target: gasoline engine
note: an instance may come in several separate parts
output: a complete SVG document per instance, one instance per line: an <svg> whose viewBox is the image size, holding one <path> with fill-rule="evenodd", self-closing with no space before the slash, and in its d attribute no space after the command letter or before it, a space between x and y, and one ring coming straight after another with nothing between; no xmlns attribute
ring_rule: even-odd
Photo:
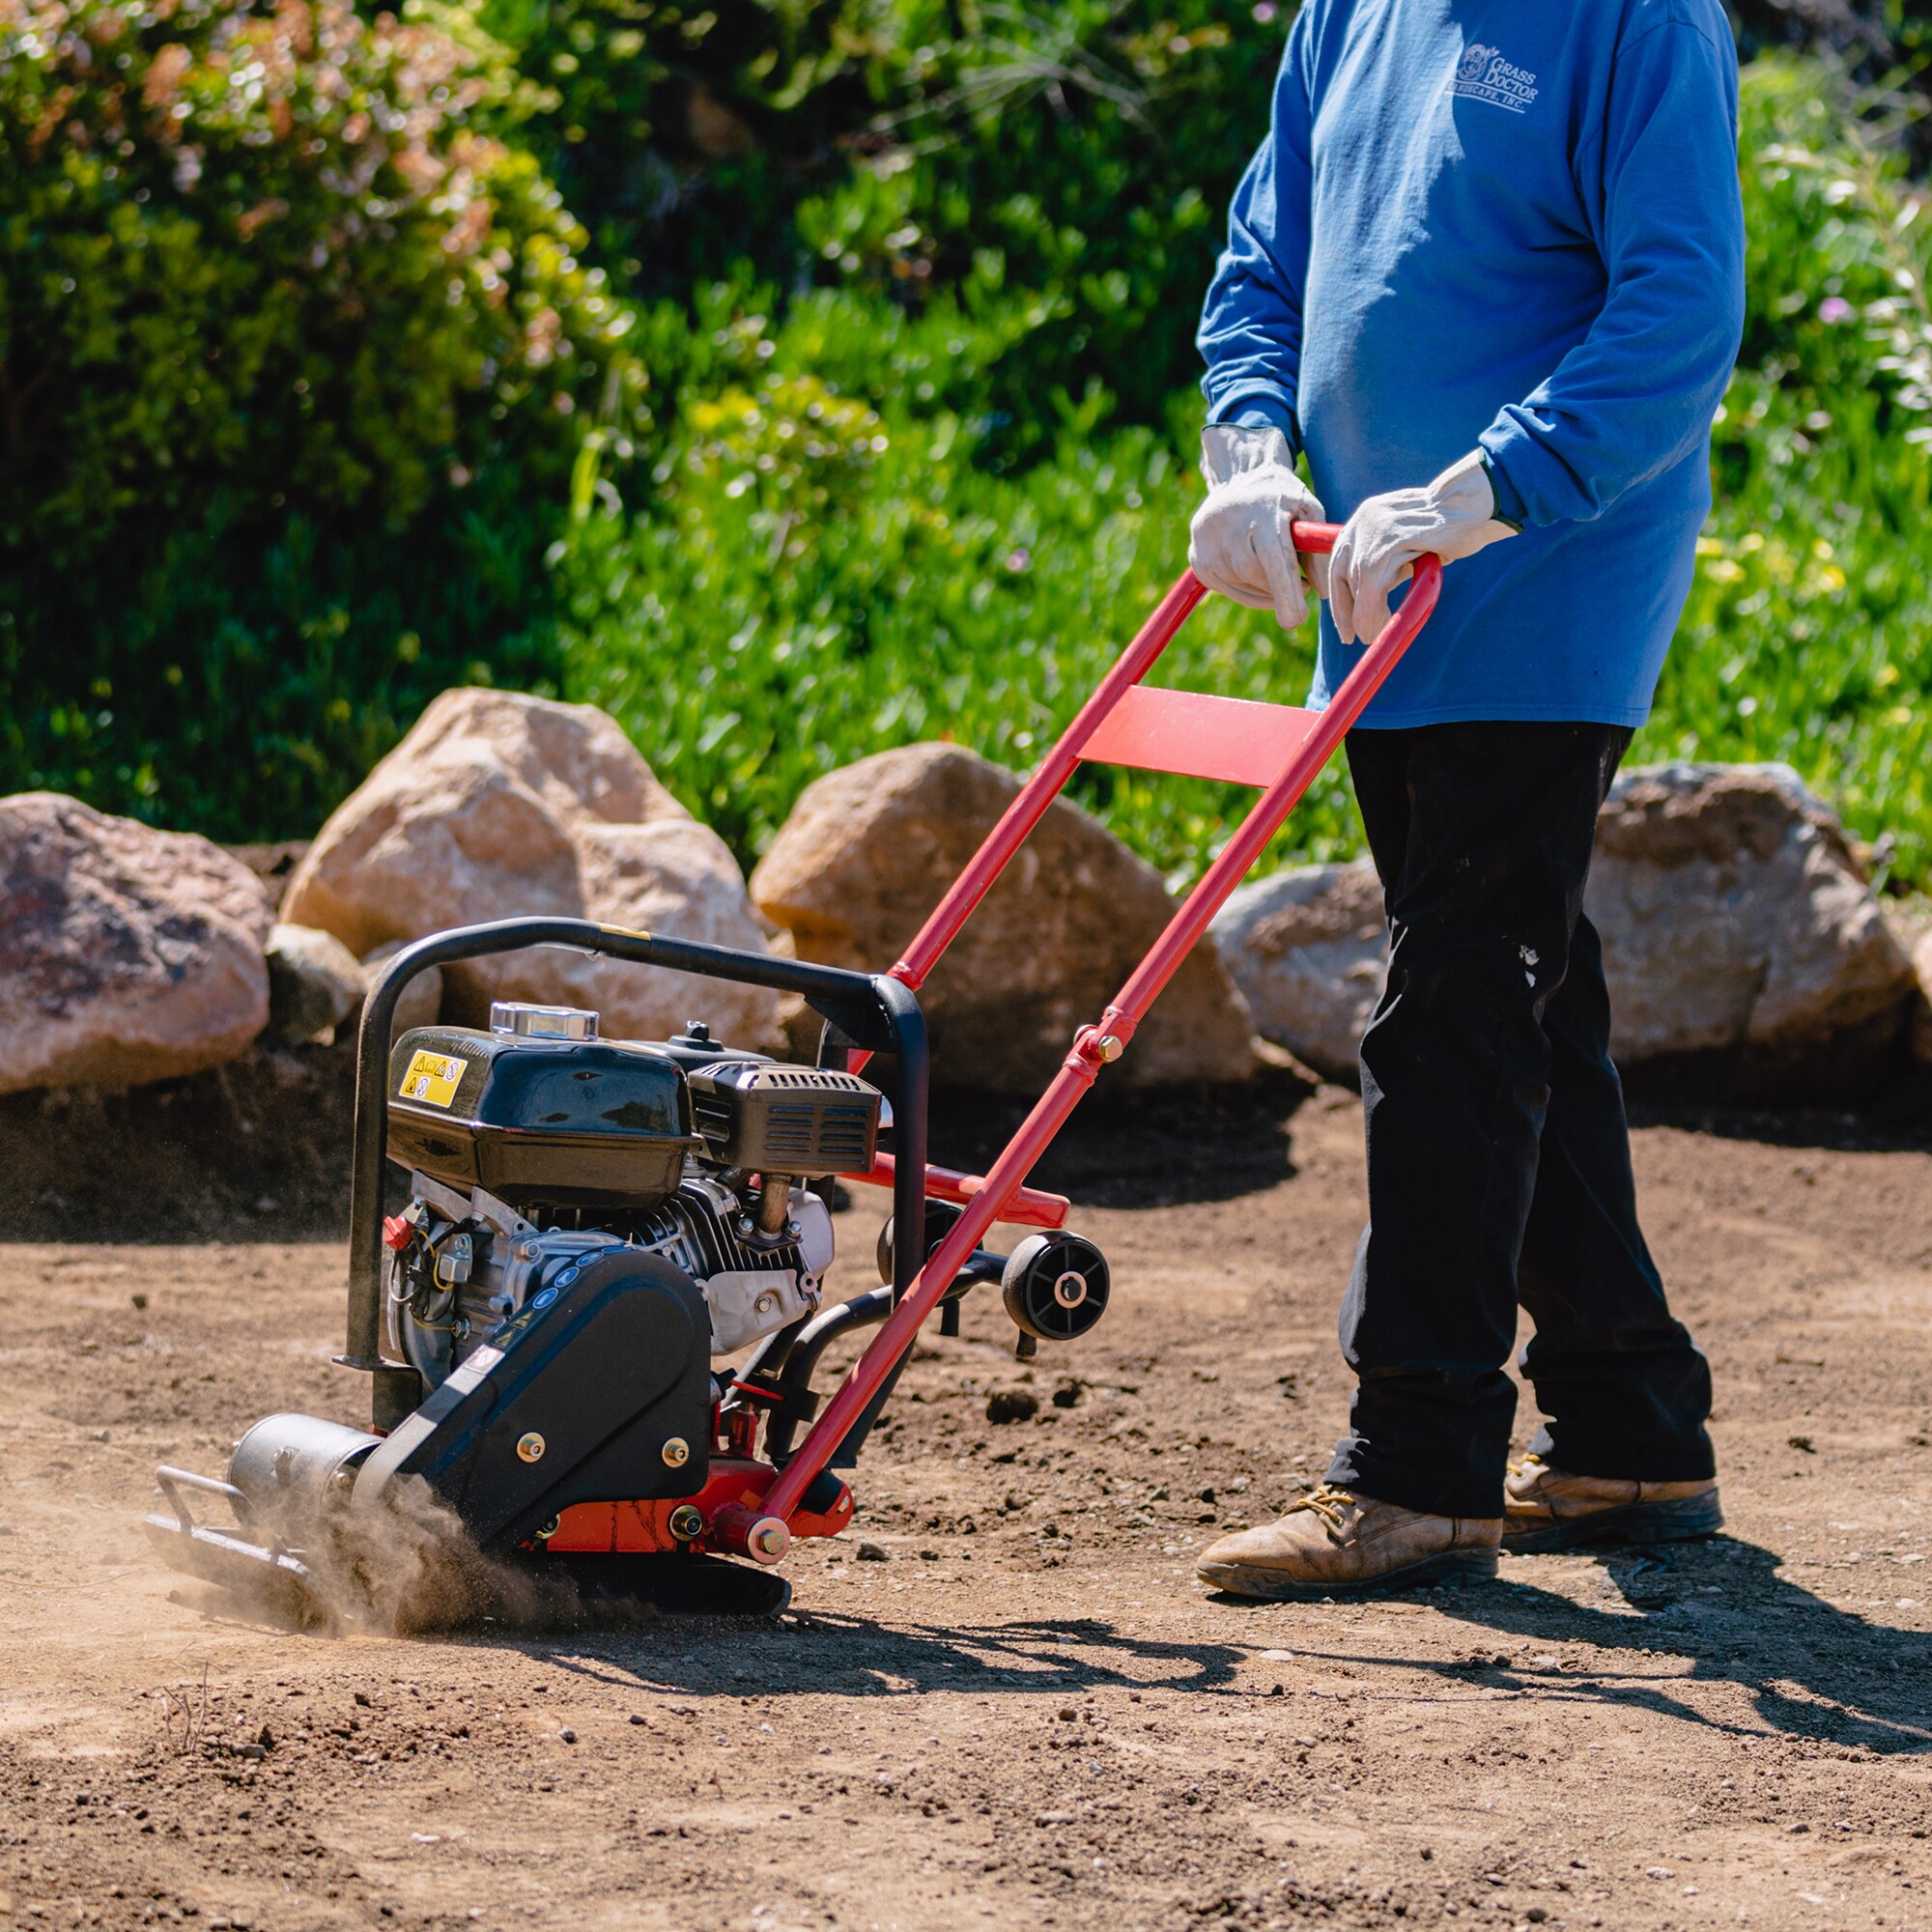
<svg viewBox="0 0 1932 1932"><path fill-rule="evenodd" d="M527 1305L548 1305L596 1260L655 1256L687 1276L703 1298L711 1357L729 1356L815 1310L835 1253L830 1210L802 1181L871 1163L883 1096L855 1074L786 1065L717 1045L701 1022L662 1044L600 1041L595 1013L498 1002L488 1036L455 1027L417 1029L398 1042L388 1138L389 1158L411 1170L412 1202L384 1226L390 1263L386 1309L389 1343L434 1391Z"/></svg>

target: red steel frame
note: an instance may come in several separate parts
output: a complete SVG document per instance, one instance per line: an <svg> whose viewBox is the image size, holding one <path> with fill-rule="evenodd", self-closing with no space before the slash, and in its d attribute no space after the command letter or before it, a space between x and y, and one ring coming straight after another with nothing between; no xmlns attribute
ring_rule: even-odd
<svg viewBox="0 0 1932 1932"><path fill-rule="evenodd" d="M1052 1082L984 1178L928 1169L928 1193L964 1203L964 1211L865 1351L757 1507L728 1506L712 1519L712 1534L724 1547L771 1563L782 1555L801 1500L995 1222L1006 1220L1058 1228L1066 1215L1065 1199L1024 1186L1027 1176L1105 1065L1122 1054L1149 1009L1335 751L1435 609L1442 578L1439 559L1419 557L1409 594L1321 713L1149 687L1141 684L1207 590L1191 571L1184 571L1003 815L891 972L916 990L1084 759L1247 783L1263 794L1096 1024L1082 1028ZM1302 553L1326 553L1339 533L1337 526L1295 524L1293 540ZM890 1158L854 1179L891 1183Z"/></svg>

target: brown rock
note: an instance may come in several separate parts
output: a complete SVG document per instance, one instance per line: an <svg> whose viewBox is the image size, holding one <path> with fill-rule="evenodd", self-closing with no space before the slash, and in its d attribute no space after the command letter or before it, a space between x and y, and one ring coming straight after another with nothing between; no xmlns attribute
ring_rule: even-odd
<svg viewBox="0 0 1932 1932"><path fill-rule="evenodd" d="M1918 938L1911 953L1918 989L1911 1021L1910 1046L1915 1059L1932 1065L1932 928Z"/></svg>
<svg viewBox="0 0 1932 1932"><path fill-rule="evenodd" d="M676 803L612 720L597 709L494 691L462 688L444 693L325 826L290 886L284 916L332 932L359 955L453 926L525 914L569 916L757 951L765 942L729 848ZM777 1034L778 998L766 990L541 948L451 966L443 972L445 1016L481 1025L492 999L517 999L594 1008L608 1037L663 1037L692 1017L706 1017L718 1037L745 1047L770 1044Z"/></svg>
<svg viewBox="0 0 1932 1932"><path fill-rule="evenodd" d="M1233 979L1248 1002L1258 1032L1331 1081L1358 1084L1357 1047L1386 979L1387 946L1381 889L1371 862L1289 867L1236 889L1210 928Z"/></svg>
<svg viewBox="0 0 1932 1932"><path fill-rule="evenodd" d="M1586 907L1602 935L1613 1008L1613 1053L1622 1065L1717 1055L1730 1065L1720 1082L1765 1097L1830 1100L1868 1092L1891 1072L1913 995L1911 968L1885 920L1844 829L1786 766L1676 765L1634 769L1619 779L1601 816ZM1378 993L1385 961L1378 891L1372 868L1357 866L1293 868L1238 889L1214 923L1214 933L1262 1032L1329 1077L1350 1078L1353 1050ZM1932 1018L1919 1009L1922 1033L1932 1037Z"/></svg>
<svg viewBox="0 0 1932 1932"><path fill-rule="evenodd" d="M330 1043L338 1028L359 1012L364 991L362 969L355 955L332 935L313 927L278 923L270 927L266 951L270 974L270 1007L268 1038L270 1044Z"/></svg>
<svg viewBox="0 0 1932 1932"><path fill-rule="evenodd" d="M1842 827L1787 766L1667 765L1633 769L1618 780L1601 818L1586 908L1603 934L1614 1016L1613 1051L1626 1062L1714 1051L1738 1056L1752 1085L1826 1095L1882 1078L1894 1055L1913 991L1911 964L1891 934Z"/></svg>
<svg viewBox="0 0 1932 1932"><path fill-rule="evenodd" d="M0 1092L77 1084L127 1087L174 1077L221 1064L237 1055L262 1031L269 1015L269 974L263 953L271 917L263 888L249 869L200 837L161 832L52 793L27 793L0 800Z"/></svg>
<svg viewBox="0 0 1932 1932"><path fill-rule="evenodd" d="M1175 910L1158 874L1076 806L1059 800L951 949L921 995L932 1031L937 1080L992 1092L1034 1093L1051 1077L1081 1025L1095 1022ZM1019 786L1014 775L956 745L922 744L876 754L817 781L807 789L753 877L753 896L764 914L790 932L802 958L877 972L892 965ZM1129 1085L1243 1081L1255 1068L1247 1011L1209 943L1202 945L1170 982L1113 1075Z"/></svg>

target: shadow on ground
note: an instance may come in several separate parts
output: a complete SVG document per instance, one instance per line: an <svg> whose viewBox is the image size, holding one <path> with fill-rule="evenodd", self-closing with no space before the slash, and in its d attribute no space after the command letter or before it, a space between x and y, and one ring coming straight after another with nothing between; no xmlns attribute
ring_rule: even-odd
<svg viewBox="0 0 1932 1932"><path fill-rule="evenodd" d="M1892 1754L1932 1752L1932 1711L1925 1700L1925 1636L1839 1609L1779 1576L1780 1558L1761 1547L1724 1537L1696 1548L1621 1550L1599 1560L1600 1608L1536 1584L1511 1580L1512 1560L1496 1584L1435 1588L1425 1601L1470 1632L1472 1646L1463 1658L1429 1658L1377 1650L1324 1650L1294 1637L1296 1656L1553 1700L1647 1711L1716 1730L1747 1734L1756 1727L1704 1711L1684 1694L1686 1686L1725 1683L1745 1690L1762 1725L1787 1735ZM484 1648L505 1647L608 1686L701 1695L903 1694L909 1691L1068 1692L1105 1687L1255 1694L1236 1674L1257 1642L1288 1638L1282 1606L1220 1599L1231 1614L1226 1641L1165 1642L1096 1617L880 1626L861 1614L813 1611L770 1624L667 1617L640 1630L578 1626L567 1632L467 1632L449 1640ZM1691 1670L1663 1677L1636 1662L1661 1655L1688 1661ZM1579 1643L1629 1659L1633 1667L1562 1654ZM1550 1662L1525 1661L1520 1640L1553 1647Z"/></svg>

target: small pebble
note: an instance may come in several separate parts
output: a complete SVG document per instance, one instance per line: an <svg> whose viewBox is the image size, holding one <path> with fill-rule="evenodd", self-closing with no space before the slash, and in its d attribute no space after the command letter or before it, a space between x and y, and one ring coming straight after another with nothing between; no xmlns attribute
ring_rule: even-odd
<svg viewBox="0 0 1932 1932"><path fill-rule="evenodd" d="M558 1734L561 1741L567 1744L575 1744L578 1740L578 1735L574 1728L563 1727Z"/></svg>
<svg viewBox="0 0 1932 1932"><path fill-rule="evenodd" d="M857 1560L867 1562L885 1562L889 1560L889 1551L881 1545L871 1540L862 1540L858 1546L856 1553Z"/></svg>

